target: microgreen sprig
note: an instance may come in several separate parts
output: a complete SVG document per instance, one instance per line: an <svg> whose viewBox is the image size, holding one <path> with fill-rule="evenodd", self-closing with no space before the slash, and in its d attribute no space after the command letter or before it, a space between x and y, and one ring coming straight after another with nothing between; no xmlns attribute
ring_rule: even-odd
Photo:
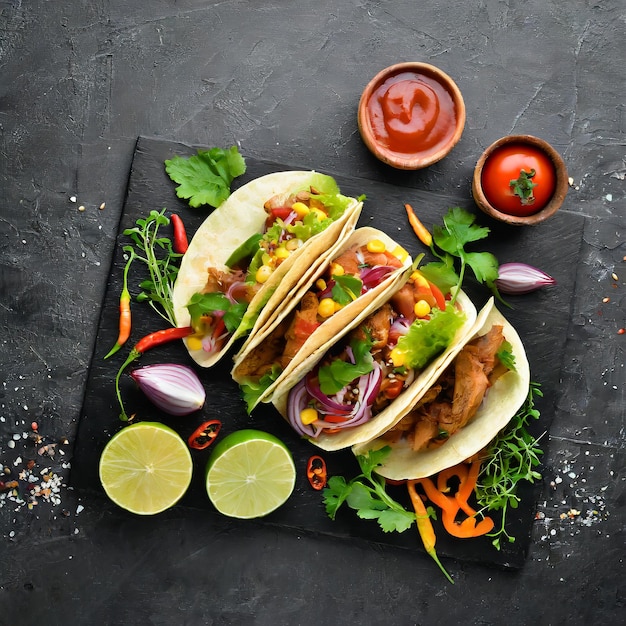
<svg viewBox="0 0 626 626"><path fill-rule="evenodd" d="M138 284L142 290L137 297L137 302L148 301L150 305L159 315L173 326L176 326L172 297L174 284L178 273L178 266L176 262L182 255L174 252L172 241L167 237L159 236L159 228L169 225L170 221L165 215L166 208L161 211L152 210L146 218L137 219L135 227L123 230L123 234L129 236L134 243L135 248L129 245L122 248L126 253L135 255L135 259L141 261L148 267L149 277Z"/></svg>
<svg viewBox="0 0 626 626"><path fill-rule="evenodd" d="M516 540L505 529L508 508L517 509L520 499L516 492L521 481L533 483L543 476L535 469L540 463L539 457L543 452L538 444L540 438L533 437L527 429L530 419L539 419L540 413L535 407L535 398L544 396L538 383L531 382L526 400L508 425L491 443L482 464L475 492L478 504L482 511L501 511L501 524L494 532L488 535L496 548L500 550L501 538L505 538L511 543Z"/></svg>

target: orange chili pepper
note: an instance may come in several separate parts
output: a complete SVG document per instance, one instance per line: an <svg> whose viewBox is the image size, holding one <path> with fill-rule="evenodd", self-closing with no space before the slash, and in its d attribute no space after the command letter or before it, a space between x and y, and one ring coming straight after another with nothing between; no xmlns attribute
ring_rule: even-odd
<svg viewBox="0 0 626 626"><path fill-rule="evenodd" d="M424 503L415 488L416 480L407 480L407 486L412 505L415 511L417 527L425 549L427 553L437 564L448 580L454 585L454 582L439 560L435 549L436 539L436 535Z"/></svg>
<svg viewBox="0 0 626 626"><path fill-rule="evenodd" d="M458 538L472 538L484 535L493 529L494 523L491 518L485 517L477 523L477 511L472 508L468 501L475 488L480 469L481 461L475 461L469 465L464 462L438 473L436 486L431 478L418 479L424 489L429 500L442 509L442 520L444 527L449 534ZM451 491L448 482L453 477L459 478L459 487L454 495L445 495ZM463 511L467 516L464 520L457 522L458 511Z"/></svg>
<svg viewBox="0 0 626 626"><path fill-rule="evenodd" d="M306 471L309 482L313 489L320 490L326 486L327 482L327 471L326 464L323 458L317 455L312 455L307 462L307 469Z"/></svg>
<svg viewBox="0 0 626 626"><path fill-rule="evenodd" d="M104 358L105 360L114 354L123 346L130 336L131 328L131 314L130 305L131 297L127 286L128 282L127 278L129 268L135 255L131 248L130 256L125 265L123 277L123 288L120 296L119 307L120 316L119 319L119 327L118 338L114 346L107 354Z"/></svg>
<svg viewBox="0 0 626 626"><path fill-rule="evenodd" d="M407 214L408 220L414 232L420 241L425 245L429 247L432 245L432 235L419 219L416 215L411 205L409 204L404 204Z"/></svg>

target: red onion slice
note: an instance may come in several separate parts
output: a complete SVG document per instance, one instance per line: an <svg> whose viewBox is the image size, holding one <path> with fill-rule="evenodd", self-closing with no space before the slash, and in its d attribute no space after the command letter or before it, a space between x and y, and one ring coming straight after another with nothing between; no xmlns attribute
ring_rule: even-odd
<svg viewBox="0 0 626 626"><path fill-rule="evenodd" d="M384 266L381 265L369 268L365 268L361 271L360 276L363 283L363 290L365 291L370 290L382 282L394 269L390 266Z"/></svg>
<svg viewBox="0 0 626 626"><path fill-rule="evenodd" d="M356 384L358 391L357 401L353 404L342 404L336 401L338 397L343 397L343 390L333 397L329 397L321 393L318 385L312 384L309 376L305 377L294 386L289 394L287 411L289 421L295 431L305 436L317 437L326 429L342 429L357 426L369 421L372 417L371 407L379 391L382 380L382 369L376 362L372 371L365 375L361 376ZM338 415L346 419L340 422L328 422L322 417L312 424L307 425L301 424L300 413L313 402L320 414ZM309 393L309 388L313 393Z"/></svg>

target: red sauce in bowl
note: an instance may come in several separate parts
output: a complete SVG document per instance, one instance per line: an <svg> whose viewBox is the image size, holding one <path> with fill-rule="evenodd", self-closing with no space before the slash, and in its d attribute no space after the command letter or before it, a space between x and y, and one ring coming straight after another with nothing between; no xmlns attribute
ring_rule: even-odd
<svg viewBox="0 0 626 626"><path fill-rule="evenodd" d="M371 130L376 140L390 151L404 155L412 155L418 153L426 155L436 153L446 147L455 135L457 128L457 113L454 101L450 93L437 79L424 73L413 71L402 71L387 78L374 89L366 104Z"/></svg>

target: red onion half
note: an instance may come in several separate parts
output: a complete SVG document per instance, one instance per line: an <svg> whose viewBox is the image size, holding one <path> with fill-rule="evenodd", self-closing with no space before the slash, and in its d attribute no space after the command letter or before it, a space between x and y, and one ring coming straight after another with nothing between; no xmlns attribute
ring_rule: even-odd
<svg viewBox="0 0 626 626"><path fill-rule="evenodd" d="M512 262L503 264L499 266L499 276L495 281L495 285L501 293L515 295L526 294L546 286L556 285L556 280L546 273L539 269L528 264Z"/></svg>
<svg viewBox="0 0 626 626"><path fill-rule="evenodd" d="M170 415L181 416L192 413L202 408L206 399L206 393L194 370L187 366L175 364L155 364L138 368L131 372L131 376L150 401L157 407Z"/></svg>

